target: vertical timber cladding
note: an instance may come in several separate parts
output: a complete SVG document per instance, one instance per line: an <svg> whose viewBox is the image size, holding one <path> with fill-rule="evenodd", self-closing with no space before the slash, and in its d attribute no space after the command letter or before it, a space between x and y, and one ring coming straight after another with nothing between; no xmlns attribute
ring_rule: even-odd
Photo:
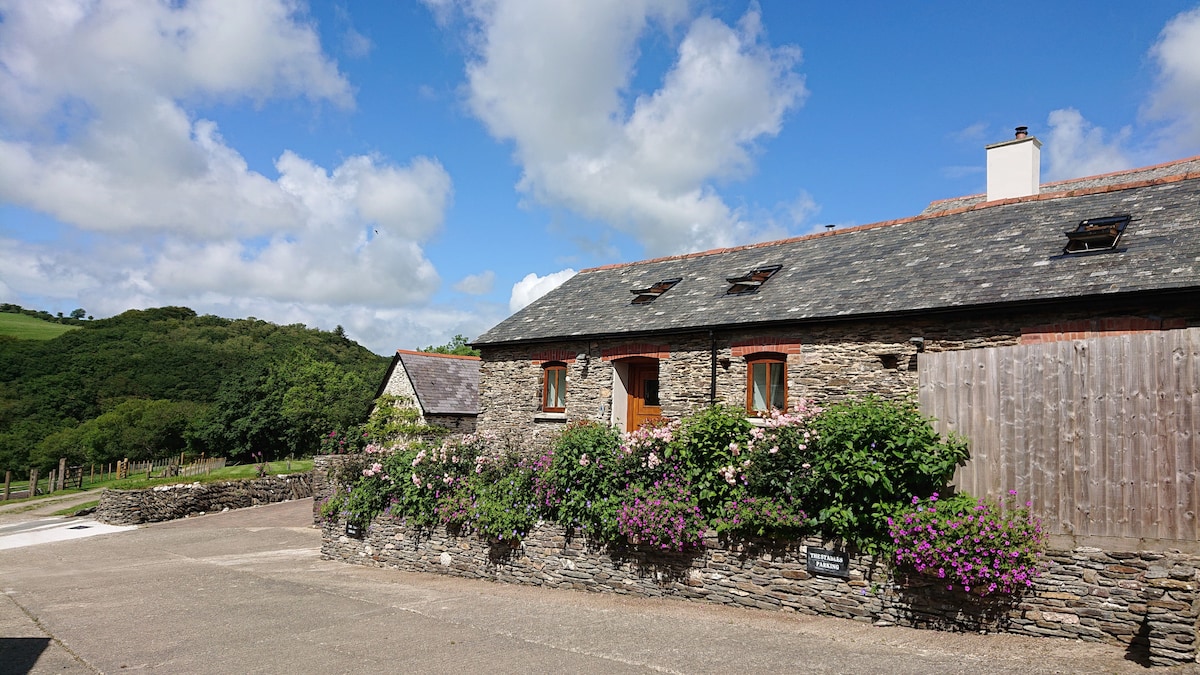
<svg viewBox="0 0 1200 675"><path fill-rule="evenodd" d="M1200 327L984 349L921 354L919 370L919 395L922 411L935 419L940 432L956 431L970 439L972 460L956 474L956 484L974 495L999 497L1014 489L1022 502L1028 500L1051 534L1090 538L1114 538L1186 543L1193 549L1200 538L1200 484Z"/></svg>

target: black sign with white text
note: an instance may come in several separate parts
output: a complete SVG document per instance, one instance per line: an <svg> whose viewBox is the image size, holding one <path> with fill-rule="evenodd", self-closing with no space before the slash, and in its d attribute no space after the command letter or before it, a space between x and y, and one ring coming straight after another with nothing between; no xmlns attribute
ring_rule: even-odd
<svg viewBox="0 0 1200 675"><path fill-rule="evenodd" d="M849 556L844 552L832 551L809 547L807 554L807 571L814 574L840 577L849 578Z"/></svg>

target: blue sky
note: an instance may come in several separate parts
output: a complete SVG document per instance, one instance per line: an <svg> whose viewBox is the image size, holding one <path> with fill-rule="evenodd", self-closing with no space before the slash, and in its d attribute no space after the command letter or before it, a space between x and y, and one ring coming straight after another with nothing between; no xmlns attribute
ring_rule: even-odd
<svg viewBox="0 0 1200 675"><path fill-rule="evenodd" d="M82 307L98 318L141 306L185 305L204 313L344 329L377 353L442 343L458 332L473 337L575 272L586 267L776 238L915 215L932 200L983 192L984 145L1012 138L1012 127L1026 124L1043 142L1043 181L1058 180L1200 155L1200 6L1186 2L827 3L658 0L427 0L423 2L190 2L0 0L0 300L58 312Z"/></svg>

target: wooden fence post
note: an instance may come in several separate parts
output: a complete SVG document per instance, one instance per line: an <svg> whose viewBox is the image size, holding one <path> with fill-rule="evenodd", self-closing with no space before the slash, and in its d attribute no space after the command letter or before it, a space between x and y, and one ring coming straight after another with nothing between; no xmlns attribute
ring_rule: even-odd
<svg viewBox="0 0 1200 675"><path fill-rule="evenodd" d="M36 468L32 468L30 474L29 487L28 492L28 496L32 497L36 495L36 491L38 475L38 472Z"/></svg>
<svg viewBox="0 0 1200 675"><path fill-rule="evenodd" d="M57 484L56 479L56 473L54 469L51 469L48 475L47 495L53 493Z"/></svg>
<svg viewBox="0 0 1200 675"><path fill-rule="evenodd" d="M6 470L5 474L5 478L3 494L3 498L6 502L9 498L10 494L11 474L11 470Z"/></svg>
<svg viewBox="0 0 1200 675"><path fill-rule="evenodd" d="M58 477L58 490L62 490L66 488L67 459L63 457L59 460Z"/></svg>

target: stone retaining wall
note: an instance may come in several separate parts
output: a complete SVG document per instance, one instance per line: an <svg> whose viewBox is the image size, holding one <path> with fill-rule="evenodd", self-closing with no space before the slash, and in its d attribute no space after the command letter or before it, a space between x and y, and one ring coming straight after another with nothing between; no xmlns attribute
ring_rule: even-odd
<svg viewBox="0 0 1200 675"><path fill-rule="evenodd" d="M166 485L139 490L103 490L95 515L96 519L109 524L128 525L171 520L210 512L312 497L312 472L300 474L283 475L236 481Z"/></svg>
<svg viewBox="0 0 1200 675"><path fill-rule="evenodd" d="M1141 552L1104 552L1091 547L1049 552L1045 569L1033 588L1018 600L985 598L946 589L928 579L895 578L887 565L871 556L852 556L849 579L812 575L807 570L807 546L822 545L815 540L784 545L722 542L712 532L696 555L669 554L621 545L595 545L569 536L557 525L542 522L517 546L490 544L473 536L456 536L443 530L418 532L387 517L379 517L360 538L346 536L344 522L323 523L322 556L349 563L531 585L651 597L664 597L838 617L884 625L898 625L956 631L1004 632L1108 642L1128 646L1133 657L1147 664L1168 665L1195 661L1200 557L1173 553Z"/></svg>

